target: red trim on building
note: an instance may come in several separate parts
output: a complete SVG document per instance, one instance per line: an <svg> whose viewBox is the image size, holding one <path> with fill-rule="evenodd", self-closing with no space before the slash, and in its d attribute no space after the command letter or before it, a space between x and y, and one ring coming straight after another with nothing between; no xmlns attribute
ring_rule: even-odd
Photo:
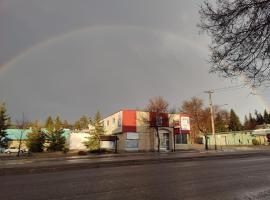
<svg viewBox="0 0 270 200"><path fill-rule="evenodd" d="M136 111L134 110L123 110L122 113L123 117L122 115L122 132L136 132Z"/></svg>
<svg viewBox="0 0 270 200"><path fill-rule="evenodd" d="M167 113L161 113L160 112L159 117L161 117L161 122L160 126L165 127L169 127L169 114ZM150 126L152 126L152 127L156 125L157 124L156 122L157 118L156 117L156 113L152 112L151 111L149 115L150 121Z"/></svg>
<svg viewBox="0 0 270 200"><path fill-rule="evenodd" d="M181 130L181 133L180 133L180 129L178 128L174 128L173 132L175 133L173 134L190 134L192 132L188 130Z"/></svg>

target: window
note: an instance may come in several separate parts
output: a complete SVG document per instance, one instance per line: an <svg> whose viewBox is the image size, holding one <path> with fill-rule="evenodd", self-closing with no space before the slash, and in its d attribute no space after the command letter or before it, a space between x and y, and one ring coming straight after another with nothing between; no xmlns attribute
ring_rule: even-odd
<svg viewBox="0 0 270 200"><path fill-rule="evenodd" d="M115 124L115 118L113 118L113 124Z"/></svg>
<svg viewBox="0 0 270 200"><path fill-rule="evenodd" d="M137 150L139 146L139 137L138 133L134 133L131 132L127 133L126 140L126 149L128 149L133 150L131 149Z"/></svg>
<svg viewBox="0 0 270 200"><path fill-rule="evenodd" d="M118 127L121 127L122 125L122 117L121 119L122 116L120 112L118 115Z"/></svg>
<svg viewBox="0 0 270 200"><path fill-rule="evenodd" d="M188 138L187 134L176 134L176 144L187 144L187 136Z"/></svg>
<svg viewBox="0 0 270 200"><path fill-rule="evenodd" d="M129 149L138 149L138 140L128 140L127 138L126 143L126 148Z"/></svg>
<svg viewBox="0 0 270 200"><path fill-rule="evenodd" d="M107 126L109 126L109 120L107 120Z"/></svg>
<svg viewBox="0 0 270 200"><path fill-rule="evenodd" d="M162 126L162 116L158 116L160 117L156 117L156 120L157 126Z"/></svg>

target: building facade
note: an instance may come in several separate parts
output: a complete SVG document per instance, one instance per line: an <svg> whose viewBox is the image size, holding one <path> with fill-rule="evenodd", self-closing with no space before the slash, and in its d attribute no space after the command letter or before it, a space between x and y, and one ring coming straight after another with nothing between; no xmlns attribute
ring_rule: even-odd
<svg viewBox="0 0 270 200"><path fill-rule="evenodd" d="M189 144L190 124L189 116L184 114L173 114L163 113L158 115L157 117L155 113L151 113L137 110L122 110L103 119L103 123L106 131L105 135L116 135L119 139L117 143L119 151L153 151L157 150L158 142L156 132L154 126L158 124L158 128L160 137L160 150L167 151L175 150L180 149L185 149L189 148ZM114 142L109 142L112 144L107 144L107 146L114 147Z"/></svg>

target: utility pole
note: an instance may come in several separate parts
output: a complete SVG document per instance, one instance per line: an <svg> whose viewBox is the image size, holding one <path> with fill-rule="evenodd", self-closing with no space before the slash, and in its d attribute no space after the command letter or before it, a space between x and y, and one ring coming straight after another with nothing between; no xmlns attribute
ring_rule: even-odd
<svg viewBox="0 0 270 200"><path fill-rule="evenodd" d="M214 111L212 101L212 94L215 93L211 90L207 91L204 93L208 93L209 97L209 102L210 110L211 118L212 132L214 139L214 146L215 150L217 150L216 139L215 131L214 116Z"/></svg>

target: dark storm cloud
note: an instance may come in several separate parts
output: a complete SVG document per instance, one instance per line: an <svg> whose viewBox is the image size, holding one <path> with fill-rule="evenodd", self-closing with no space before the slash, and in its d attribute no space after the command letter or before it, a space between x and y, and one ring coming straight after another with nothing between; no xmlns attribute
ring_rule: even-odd
<svg viewBox="0 0 270 200"><path fill-rule="evenodd" d="M99 108L105 115L123 108L143 108L151 96L163 95L172 105L177 106L184 100L204 90L208 88L227 86L229 81L221 81L215 76L209 76L207 62L207 38L198 34L196 24L198 20L198 1L144 1L108 0L84 1L62 0L7 0L0 3L0 44L6 48L0 48L0 64L8 63L7 70L0 72L0 97L7 102L9 111L14 118L24 112L30 118L38 118L43 119L47 116L59 114L70 120L74 120L83 114L91 115ZM224 103L235 103L232 99L221 96L214 100ZM251 97L246 102L242 100L243 106L249 104L255 105L256 99ZM234 94L239 99L246 97L246 92Z"/></svg>

